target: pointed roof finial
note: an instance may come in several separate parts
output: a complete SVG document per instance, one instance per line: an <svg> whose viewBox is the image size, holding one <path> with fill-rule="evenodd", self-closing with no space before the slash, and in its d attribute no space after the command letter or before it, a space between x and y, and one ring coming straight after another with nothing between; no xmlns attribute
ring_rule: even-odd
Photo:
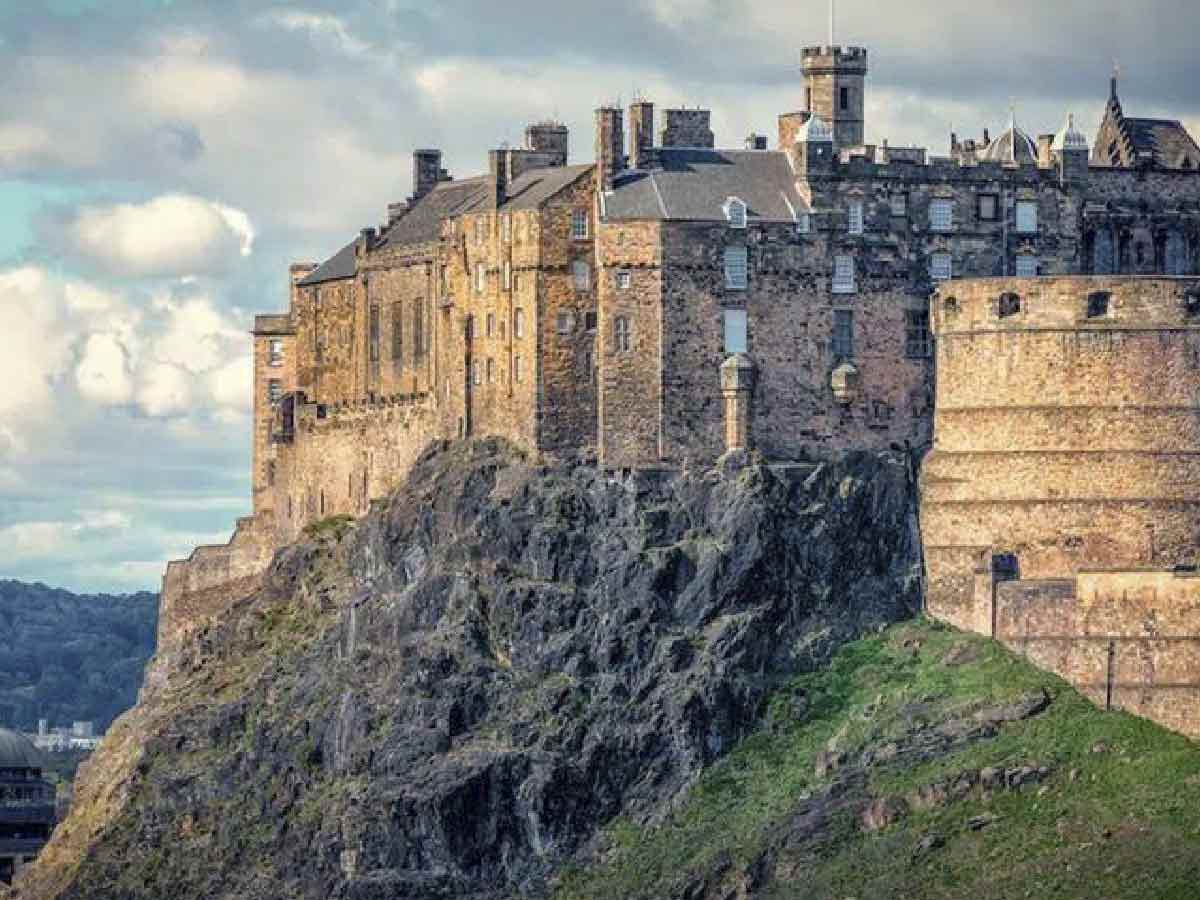
<svg viewBox="0 0 1200 900"><path fill-rule="evenodd" d="M1118 83L1121 73L1121 67L1119 61L1114 59L1111 81L1110 97L1114 101L1118 99Z"/></svg>
<svg viewBox="0 0 1200 900"><path fill-rule="evenodd" d="M1017 161L1016 154L1017 133L1016 112L1016 102L1014 98L1010 102L1010 161L1014 163Z"/></svg>

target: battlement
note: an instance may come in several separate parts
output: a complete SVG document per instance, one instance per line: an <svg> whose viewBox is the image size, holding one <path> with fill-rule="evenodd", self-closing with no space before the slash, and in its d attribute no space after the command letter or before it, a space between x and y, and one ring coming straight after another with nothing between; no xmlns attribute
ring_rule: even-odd
<svg viewBox="0 0 1200 900"><path fill-rule="evenodd" d="M945 284L934 295L931 306L931 322L936 336L949 337L998 329L1010 331L1040 330L1113 332L1123 330L1200 329L1200 277L1125 276L1056 276L1029 278L965 278Z"/></svg>
<svg viewBox="0 0 1200 900"><path fill-rule="evenodd" d="M866 48L854 46L825 46L808 46L801 51L802 67L806 73L819 74L836 69L839 73L865 75L868 67L868 52Z"/></svg>

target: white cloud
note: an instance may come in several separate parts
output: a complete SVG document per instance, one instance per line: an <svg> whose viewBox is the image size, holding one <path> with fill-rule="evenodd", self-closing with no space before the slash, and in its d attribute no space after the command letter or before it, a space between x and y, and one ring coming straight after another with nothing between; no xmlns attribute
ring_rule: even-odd
<svg viewBox="0 0 1200 900"><path fill-rule="evenodd" d="M133 384L130 376L128 355L122 345L113 334L95 334L87 338L82 357L75 371L76 381L81 395L85 398L104 405L122 405L129 402L133 395Z"/></svg>
<svg viewBox="0 0 1200 900"><path fill-rule="evenodd" d="M180 367L169 363L156 362L146 367L140 374L140 381L136 397L139 408L148 415L155 417L173 417L186 415L192 409L193 399L193 389L191 379L187 371Z"/></svg>
<svg viewBox="0 0 1200 900"><path fill-rule="evenodd" d="M70 227L76 250L106 268L119 274L140 275L184 275L221 269L229 263L231 256L249 256L253 251L255 232L247 213L210 200L184 194L166 194L142 204L121 204L104 207L86 207L80 210Z"/></svg>
<svg viewBox="0 0 1200 900"><path fill-rule="evenodd" d="M333 15L286 8L278 8L264 13L259 20L262 24L280 27L286 30L307 32L314 37L327 41L336 49L349 56L360 57L368 55L371 50L371 45L353 34L342 19Z"/></svg>
<svg viewBox="0 0 1200 900"><path fill-rule="evenodd" d="M0 546L4 546L7 565L32 560L56 557L72 551L72 545L106 533L129 530L133 523L126 514L115 511L88 511L80 514L77 519L69 521L33 521L17 522L0 530Z"/></svg>

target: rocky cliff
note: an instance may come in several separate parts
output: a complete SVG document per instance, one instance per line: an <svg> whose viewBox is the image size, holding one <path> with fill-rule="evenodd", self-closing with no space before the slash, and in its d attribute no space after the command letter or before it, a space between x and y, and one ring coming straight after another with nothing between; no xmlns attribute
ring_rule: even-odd
<svg viewBox="0 0 1200 900"><path fill-rule="evenodd" d="M768 697L797 673L817 670L845 643L912 614L919 599L919 556L908 458L861 455L823 466L612 476L590 467L536 467L499 443L483 442L428 452L403 489L358 523L330 520L277 557L262 586L189 640L160 684L118 723L82 773L72 814L18 891L21 898L492 898L547 895L567 864L590 859L605 825L617 820L651 827L668 817L704 769L760 728Z"/></svg>

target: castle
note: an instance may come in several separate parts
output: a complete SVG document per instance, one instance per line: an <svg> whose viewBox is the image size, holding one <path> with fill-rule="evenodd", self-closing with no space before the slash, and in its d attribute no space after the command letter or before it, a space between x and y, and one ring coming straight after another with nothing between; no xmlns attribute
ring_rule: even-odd
<svg viewBox="0 0 1200 900"><path fill-rule="evenodd" d="M322 263L291 266L287 312L256 317L254 328L253 510L226 547L203 548L167 569L162 622L164 643L180 639L236 588L251 588L274 552L319 519L360 513L393 489L431 441L500 435L538 457L576 456L612 470L678 468L753 449L770 461L810 460L847 450L934 446L924 477L930 610L951 622L994 633L994 571L1041 599L1092 568L1173 567L1192 558L1197 510L1186 496L1197 443L1198 361L1188 277L1200 273L1200 148L1179 122L1126 117L1113 79L1102 125L1092 145L1069 118L1057 134L1027 135L1014 119L999 136L950 141L949 155L865 142L866 49L823 45L802 51L804 110L780 115L775 149L755 133L739 149L717 149L706 109L665 109L656 141L656 110L649 100L595 110L594 160L570 166L567 128L550 121L528 126L523 147L490 149L483 174L452 180L435 148L414 151L412 195ZM1162 502L1179 513L1147 555L1139 544ZM1056 619L1019 628L1023 643L1063 626L1062 641L1095 639ZM1063 519L1056 509L1084 485L1098 496ZM1140 513L1121 498L1139 481L1150 482ZM1022 582L1007 545L1042 548L1023 561ZM1200 723L1156 711L1177 727L1200 732ZM1046 663L1070 675L1074 663Z"/></svg>

